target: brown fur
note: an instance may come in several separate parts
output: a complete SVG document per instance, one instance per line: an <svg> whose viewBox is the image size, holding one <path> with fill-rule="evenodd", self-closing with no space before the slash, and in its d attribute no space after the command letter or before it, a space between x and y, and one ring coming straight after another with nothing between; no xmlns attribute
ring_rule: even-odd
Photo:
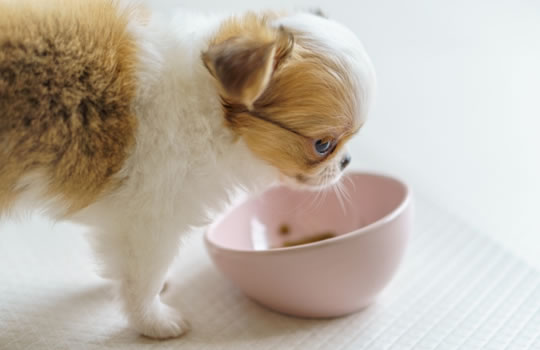
<svg viewBox="0 0 540 350"><path fill-rule="evenodd" d="M257 100L267 87L273 73L284 60L290 55L294 42L292 35L281 28L277 29L266 25L267 20L278 15L273 13L268 13L260 17L252 13L249 13L243 17L233 17L225 21L217 35L211 42L208 50L202 54L203 61L210 72L217 80L222 96L228 101L242 104L251 109L253 102Z"/></svg>
<svg viewBox="0 0 540 350"><path fill-rule="evenodd" d="M43 174L48 183L49 195L60 195L68 201L71 210L82 209L119 181L113 179L121 168L134 143L136 120L130 110L135 91L134 67L136 50L133 38L126 32L127 18L119 14L112 1L102 0L83 1L71 0L0 3L0 210L8 207L21 190L16 187L22 176L36 173Z"/></svg>
<svg viewBox="0 0 540 350"><path fill-rule="evenodd" d="M274 59L273 70L269 79L256 79L260 91L255 100L247 104L226 91L228 77L215 76L225 88L223 94L225 114L228 125L240 134L254 153L278 168L285 175L299 179L304 179L320 171L325 162L333 158L350 137L361 127L363 121L359 120L357 100L354 83L350 80L345 64L317 51L321 49L305 35L299 32L293 33L282 28L277 29L269 25L268 20L280 14L272 14L260 16L250 14L245 17L236 17L226 22L211 43L209 52L214 52L215 48L228 44L234 46L222 51L223 55L238 49L250 52L255 56L262 57L255 52L269 45L277 48L274 56L265 59ZM317 139L331 140L337 143L334 151L323 157L315 152L313 145ZM235 57L228 57L231 62L226 62L231 66L244 64L241 74L257 77L260 64L247 65L239 59L235 64ZM243 39L260 45L242 45Z"/></svg>

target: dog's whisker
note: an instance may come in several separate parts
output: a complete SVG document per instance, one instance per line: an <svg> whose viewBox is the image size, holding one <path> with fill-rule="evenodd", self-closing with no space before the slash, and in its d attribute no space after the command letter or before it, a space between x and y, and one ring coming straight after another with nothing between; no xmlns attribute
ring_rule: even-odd
<svg viewBox="0 0 540 350"><path fill-rule="evenodd" d="M324 201L325 197L327 179L327 175L325 172L321 181L321 186L318 190L320 194L317 204L317 209L320 208L320 207Z"/></svg>
<svg viewBox="0 0 540 350"><path fill-rule="evenodd" d="M347 193L347 189L341 183L339 187L344 199L345 199L346 204L348 204L348 206L346 206L346 209L349 208L352 203L352 198L348 192Z"/></svg>
<svg viewBox="0 0 540 350"><path fill-rule="evenodd" d="M357 191L356 190L356 185L352 178L349 176L347 176L346 179L351 184L353 192Z"/></svg>
<svg viewBox="0 0 540 350"><path fill-rule="evenodd" d="M343 195L343 196L348 202L350 204L352 203L352 199L350 194L347 190L346 186L342 183L344 182L339 182L338 185L339 190L340 190Z"/></svg>
<svg viewBox="0 0 540 350"><path fill-rule="evenodd" d="M345 205L342 198L341 193L339 190L339 186L335 185L331 187L332 188L337 198L341 208L345 215L346 211Z"/></svg>
<svg viewBox="0 0 540 350"><path fill-rule="evenodd" d="M321 189L317 189L315 196L314 196L310 202L310 209L316 210L317 208L317 204L318 200L321 195Z"/></svg>

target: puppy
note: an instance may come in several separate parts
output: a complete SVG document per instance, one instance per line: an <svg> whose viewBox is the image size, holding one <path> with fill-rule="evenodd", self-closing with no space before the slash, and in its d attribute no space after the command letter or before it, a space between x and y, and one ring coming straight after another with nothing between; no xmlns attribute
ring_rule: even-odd
<svg viewBox="0 0 540 350"><path fill-rule="evenodd" d="M181 236L204 227L233 200L234 191L258 192L278 182L300 187L321 188L337 182L350 159L345 146L364 124L375 84L373 68L360 42L350 31L333 21L311 13L247 13L235 16L206 16L180 11L169 20L128 1L95 0L0 1L0 210L5 216L21 208L40 208L53 218L75 221L91 227L94 246L105 276L118 281L120 300L130 325L147 337L166 338L180 336L189 327L180 313L160 301L159 295L169 265L177 253Z"/></svg>

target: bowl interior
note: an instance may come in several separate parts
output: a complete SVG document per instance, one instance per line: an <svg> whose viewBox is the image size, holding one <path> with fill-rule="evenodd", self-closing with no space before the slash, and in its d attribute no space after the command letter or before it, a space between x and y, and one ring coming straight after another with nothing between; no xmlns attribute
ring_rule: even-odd
<svg viewBox="0 0 540 350"><path fill-rule="evenodd" d="M208 238L212 243L225 248L239 250L266 250L304 244L345 234L375 222L389 214L403 202L407 195L407 189L404 184L392 178L376 175L360 173L352 173L345 176L342 181L343 195L339 196L332 188L319 193L310 191L299 191L284 187L274 188L257 197L248 200L234 209L209 231Z"/></svg>

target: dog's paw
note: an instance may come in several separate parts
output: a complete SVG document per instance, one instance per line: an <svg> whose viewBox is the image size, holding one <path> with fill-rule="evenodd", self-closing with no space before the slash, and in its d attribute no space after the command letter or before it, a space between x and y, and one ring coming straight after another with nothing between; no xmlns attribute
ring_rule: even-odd
<svg viewBox="0 0 540 350"><path fill-rule="evenodd" d="M178 311L159 301L155 301L151 307L145 309L145 311L136 317L131 317L130 321L133 327L141 334L147 337L155 339L166 339L178 337L186 333L190 328L189 324L181 315Z"/></svg>

